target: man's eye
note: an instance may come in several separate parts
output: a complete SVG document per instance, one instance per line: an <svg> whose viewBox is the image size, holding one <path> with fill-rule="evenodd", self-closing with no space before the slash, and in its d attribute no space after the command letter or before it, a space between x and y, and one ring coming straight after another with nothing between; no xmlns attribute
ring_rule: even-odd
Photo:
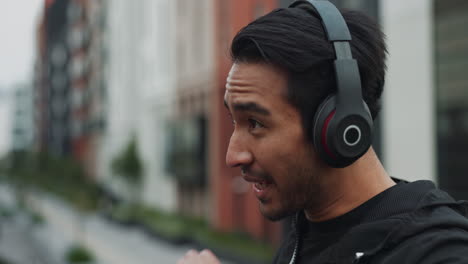
<svg viewBox="0 0 468 264"><path fill-rule="evenodd" d="M254 119L248 119L249 124L251 129L263 128L264 127L263 124L262 124Z"/></svg>

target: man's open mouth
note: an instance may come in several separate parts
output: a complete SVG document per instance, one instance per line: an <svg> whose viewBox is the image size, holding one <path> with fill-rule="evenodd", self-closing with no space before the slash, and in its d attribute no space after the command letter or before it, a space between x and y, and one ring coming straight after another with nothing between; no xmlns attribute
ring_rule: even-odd
<svg viewBox="0 0 468 264"><path fill-rule="evenodd" d="M266 181L260 181L262 182L258 182L254 184L254 187L260 191L262 191L266 189L266 188L271 184Z"/></svg>

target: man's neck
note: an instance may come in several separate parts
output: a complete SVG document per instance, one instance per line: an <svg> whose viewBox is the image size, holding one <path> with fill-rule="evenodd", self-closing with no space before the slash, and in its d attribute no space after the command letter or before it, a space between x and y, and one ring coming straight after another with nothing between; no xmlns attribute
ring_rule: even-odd
<svg viewBox="0 0 468 264"><path fill-rule="evenodd" d="M326 177L324 184L326 188L321 198L321 203L305 210L305 214L308 220L314 222L320 222L332 219L344 214L364 203L376 195L391 187L395 184L386 172L372 148L370 148L368 152L353 164L343 169L329 168L323 177Z"/></svg>

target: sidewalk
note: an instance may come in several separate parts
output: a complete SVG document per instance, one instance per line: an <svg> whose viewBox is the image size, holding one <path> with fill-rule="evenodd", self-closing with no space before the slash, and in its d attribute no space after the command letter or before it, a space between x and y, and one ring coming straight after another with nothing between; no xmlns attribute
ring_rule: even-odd
<svg viewBox="0 0 468 264"><path fill-rule="evenodd" d="M7 221L3 220L0 226L0 255L2 259L15 264L51 264L56 263L44 249L44 245L38 241L36 241L32 235L32 227L26 218L20 216Z"/></svg>
<svg viewBox="0 0 468 264"><path fill-rule="evenodd" d="M17 209L16 201L13 194L9 189L2 185L0 185L0 207L3 209L8 209L12 214L8 217L4 216L0 218L0 255L1 259L14 264L56 264L55 260L47 250L42 241L38 241L35 235L42 227L35 225L25 213Z"/></svg>

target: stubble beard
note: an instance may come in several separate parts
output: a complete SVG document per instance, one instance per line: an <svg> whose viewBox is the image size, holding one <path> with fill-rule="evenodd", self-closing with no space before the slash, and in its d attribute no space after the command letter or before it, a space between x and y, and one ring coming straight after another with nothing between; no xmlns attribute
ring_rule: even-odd
<svg viewBox="0 0 468 264"><path fill-rule="evenodd" d="M280 205L279 208L272 212L266 212L260 204L260 209L262 215L271 221L279 221L298 212L308 208L317 202L315 198L320 197L321 184L320 183L320 178L312 168L303 168L290 173L286 178L291 179L286 186L276 186L280 195L279 200ZM260 203L264 203L261 200Z"/></svg>

